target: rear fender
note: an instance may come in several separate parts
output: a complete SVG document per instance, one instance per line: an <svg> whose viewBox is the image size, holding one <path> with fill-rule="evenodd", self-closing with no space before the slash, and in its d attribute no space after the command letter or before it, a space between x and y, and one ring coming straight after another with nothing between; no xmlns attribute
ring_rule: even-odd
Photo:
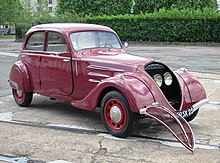
<svg viewBox="0 0 220 163"><path fill-rule="evenodd" d="M20 61L18 61L12 66L11 71L9 77L9 83L11 88L15 89L24 90L26 92L32 92L32 90L30 84L30 78L28 74L28 72L26 66Z"/></svg>
<svg viewBox="0 0 220 163"><path fill-rule="evenodd" d="M146 108L140 109L140 114L153 118L162 124L175 136L177 140L181 143L188 149L193 152L195 145L195 139L191 128L188 123L183 117L179 115L175 112L163 106L160 106L157 104L153 105L152 105Z"/></svg>
<svg viewBox="0 0 220 163"><path fill-rule="evenodd" d="M139 112L139 109L151 104L155 101L151 93L147 87L142 82L135 78L131 76L126 76L126 75L121 78L117 77L113 77L106 79L102 80L84 99L80 100L75 100L71 101L71 104L76 107L85 109L90 110L95 109L98 103L98 98L104 94L101 93L105 92L106 89L111 88L115 89L119 91L125 96L128 101L130 108L132 112Z"/></svg>

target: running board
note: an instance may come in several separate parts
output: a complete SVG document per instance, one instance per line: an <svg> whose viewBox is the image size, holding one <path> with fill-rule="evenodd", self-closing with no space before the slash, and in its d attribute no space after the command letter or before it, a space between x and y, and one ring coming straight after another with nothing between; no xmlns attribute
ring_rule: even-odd
<svg viewBox="0 0 220 163"><path fill-rule="evenodd" d="M195 140L194 135L191 128L186 120L181 116L177 114L177 113L157 104L145 108L141 109L140 110L140 114L154 118L156 120L162 124L175 136L177 140L181 143L188 149L192 152L193 152L195 145Z"/></svg>

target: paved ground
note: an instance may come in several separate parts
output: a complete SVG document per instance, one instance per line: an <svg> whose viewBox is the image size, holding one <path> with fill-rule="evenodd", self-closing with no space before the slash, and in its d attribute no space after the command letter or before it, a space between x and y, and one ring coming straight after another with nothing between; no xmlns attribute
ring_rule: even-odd
<svg viewBox="0 0 220 163"><path fill-rule="evenodd" d="M187 160L189 162L220 162L220 130L219 126L220 122L219 116L220 102L220 82L219 47L193 47L171 46L130 46L129 52L148 57L157 55L159 59L171 65L171 67L177 68L180 62L181 67L188 67L187 62L194 63L189 69L194 68L193 74L199 77L206 90L210 102L200 109L198 117L190 123L196 138L196 148L193 154L188 151L180 145L166 129L154 121L149 119L145 119L140 121L136 130L133 132L131 137L124 139L118 139L107 134L101 122L98 110L94 111L85 111L74 108L69 104L60 100L52 101L46 97L35 95L32 104L29 108L24 108L18 107L15 103L7 85L7 77L11 66L16 59L16 53L21 44L19 43L0 41L0 68L5 70L1 71L0 108L0 160L13 159L17 158L24 162L26 158L31 162L41 162L59 160L65 160L69 162L184 162ZM195 60L201 60L202 64L198 64ZM172 55L172 63L168 58ZM216 65L214 70L210 65ZM180 60L185 58L183 64ZM196 59L192 60L196 55Z"/></svg>

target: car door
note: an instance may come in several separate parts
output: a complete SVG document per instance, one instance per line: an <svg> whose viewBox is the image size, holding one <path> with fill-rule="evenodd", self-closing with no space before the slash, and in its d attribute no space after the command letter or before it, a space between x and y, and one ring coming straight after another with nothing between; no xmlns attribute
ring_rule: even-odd
<svg viewBox="0 0 220 163"><path fill-rule="evenodd" d="M32 89L33 87L33 92L39 92L40 90L40 60L41 56L44 52L44 44L45 32L43 31L39 31L32 33L28 38L25 44L24 49L21 50L20 59L27 65L31 83Z"/></svg>
<svg viewBox="0 0 220 163"><path fill-rule="evenodd" d="M44 55L41 55L40 71L41 91L45 94L55 95L59 94L60 95L68 95L72 93L73 87L72 73L71 66L71 54L68 50L66 41L64 37L61 33L55 32L47 32L46 37L46 46Z"/></svg>

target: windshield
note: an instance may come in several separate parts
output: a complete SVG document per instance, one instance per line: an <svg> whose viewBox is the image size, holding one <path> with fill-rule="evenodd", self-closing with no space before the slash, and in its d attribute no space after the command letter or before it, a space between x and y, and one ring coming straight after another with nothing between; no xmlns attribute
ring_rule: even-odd
<svg viewBox="0 0 220 163"><path fill-rule="evenodd" d="M79 50L90 48L106 48L104 47L111 48L121 48L121 45L117 37L114 33L110 32L100 31L85 31L81 32L72 33L70 36L70 37L72 44L73 48L78 51Z"/></svg>

